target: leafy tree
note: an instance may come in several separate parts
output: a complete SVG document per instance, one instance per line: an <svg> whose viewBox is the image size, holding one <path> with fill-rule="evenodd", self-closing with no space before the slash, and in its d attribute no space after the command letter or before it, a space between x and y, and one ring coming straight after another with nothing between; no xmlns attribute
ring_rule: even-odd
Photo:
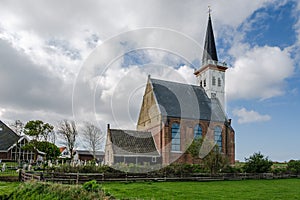
<svg viewBox="0 0 300 200"><path fill-rule="evenodd" d="M57 158L60 154L60 151L58 147L54 144L50 142L46 141L42 141L32 140L27 144L22 147L25 150L34 151L38 150L43 152L46 153L46 159L49 160L53 160Z"/></svg>
<svg viewBox="0 0 300 200"><path fill-rule="evenodd" d="M40 120L34 120L27 122L24 128L24 133L27 135L34 137L37 141L42 139L45 141L47 141L51 133L53 133L53 131L54 127L51 125Z"/></svg>
<svg viewBox="0 0 300 200"><path fill-rule="evenodd" d="M293 173L299 174L300 172L300 160L290 160L287 165L287 169Z"/></svg>
<svg viewBox="0 0 300 200"><path fill-rule="evenodd" d="M69 152L70 152L70 158L73 159L74 155L74 150L76 142L76 139L78 134L75 122L73 121L69 122L68 120L62 120L59 125L58 132L64 139L66 141L64 141L67 147Z"/></svg>
<svg viewBox="0 0 300 200"><path fill-rule="evenodd" d="M86 122L83 131L84 136L84 140L88 143L89 147L93 154L93 157L95 160L96 156L96 151L100 149L101 145L101 140L102 142L103 136L104 136L99 128L92 124L88 122Z"/></svg>
<svg viewBox="0 0 300 200"><path fill-rule="evenodd" d="M193 163L194 163L194 159L199 158L199 155L202 143L203 143L203 139L201 138L195 138L187 149L187 151L185 151L191 155L193 159Z"/></svg>
<svg viewBox="0 0 300 200"><path fill-rule="evenodd" d="M46 141L39 141L36 146L38 150L39 150L46 153L46 159L49 160L55 160L59 155L60 157L60 149L54 144L50 142Z"/></svg>
<svg viewBox="0 0 300 200"><path fill-rule="evenodd" d="M218 145L215 145L214 147L207 156L204 157L203 162L205 168L209 170L211 174L215 174L221 170L222 169L228 166L228 161L225 155L221 154L220 150L219 149Z"/></svg>
<svg viewBox="0 0 300 200"><path fill-rule="evenodd" d="M269 172L273 163L266 157L259 152L254 154L248 158L245 158L245 164L243 167L244 171L250 173L262 173Z"/></svg>

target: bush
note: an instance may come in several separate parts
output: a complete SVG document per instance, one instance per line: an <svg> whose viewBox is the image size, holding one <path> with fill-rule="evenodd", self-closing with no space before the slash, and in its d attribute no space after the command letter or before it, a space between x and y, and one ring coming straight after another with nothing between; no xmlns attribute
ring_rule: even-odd
<svg viewBox="0 0 300 200"><path fill-rule="evenodd" d="M78 185L68 185L48 183L34 182L27 182L19 185L15 190L7 199L17 199L15 200L22 199L47 199L51 200L56 199L72 199L76 200L76 199L80 200L97 199L104 199L104 194L99 185L92 183L91 191L86 190L82 186Z"/></svg>
<svg viewBox="0 0 300 200"><path fill-rule="evenodd" d="M289 171L292 173L296 174L300 174L300 160L290 160L287 165L288 172Z"/></svg>
<svg viewBox="0 0 300 200"><path fill-rule="evenodd" d="M98 184L96 180L92 180L83 184L83 188L87 191L92 192L96 192L101 191L102 186L99 184Z"/></svg>
<svg viewBox="0 0 300 200"><path fill-rule="evenodd" d="M269 160L268 157L266 157L259 152L254 154L248 158L245 158L245 164L243 167L244 171L250 173L261 173L270 172L271 170L271 166L273 165L272 161Z"/></svg>

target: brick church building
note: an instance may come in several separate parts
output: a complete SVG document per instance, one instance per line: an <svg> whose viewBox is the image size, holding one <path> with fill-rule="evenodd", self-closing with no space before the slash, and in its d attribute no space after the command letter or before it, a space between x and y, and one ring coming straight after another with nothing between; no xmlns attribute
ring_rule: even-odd
<svg viewBox="0 0 300 200"><path fill-rule="evenodd" d="M226 156L232 165L235 160L235 133L231 125L231 120L226 117L225 108L225 73L227 68L225 64L218 62L217 54L210 13L209 15L202 61L202 65L193 73L197 79L198 85L192 85L151 78L149 74L137 124L137 131L111 129L108 125L107 136L107 140L105 154L105 163L111 165L120 162L141 164L145 162L152 164L160 163L166 165L173 162L184 163L193 163L191 156L185 151L195 138L203 137L203 148L202 152L204 157L216 144L221 153Z"/></svg>

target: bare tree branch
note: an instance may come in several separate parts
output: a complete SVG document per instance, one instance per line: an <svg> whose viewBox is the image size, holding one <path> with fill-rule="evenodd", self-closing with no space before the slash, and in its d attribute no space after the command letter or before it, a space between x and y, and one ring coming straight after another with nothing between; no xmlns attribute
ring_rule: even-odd
<svg viewBox="0 0 300 200"><path fill-rule="evenodd" d="M78 134L75 122L73 121L64 120L60 122L58 129L58 133L64 138L65 142L66 145L70 154L71 159L73 159L74 154L74 150L76 143L76 139Z"/></svg>
<svg viewBox="0 0 300 200"><path fill-rule="evenodd" d="M85 126L83 130L84 138L85 142L87 142L91 151L92 151L94 159L96 159L96 151L100 149L101 145L101 140L102 142L103 136L104 136L99 128L92 124L88 122L85 122Z"/></svg>

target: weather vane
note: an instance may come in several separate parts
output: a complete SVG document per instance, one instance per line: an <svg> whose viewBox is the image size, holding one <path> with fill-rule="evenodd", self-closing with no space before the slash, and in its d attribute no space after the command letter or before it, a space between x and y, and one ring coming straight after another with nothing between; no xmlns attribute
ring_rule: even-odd
<svg viewBox="0 0 300 200"><path fill-rule="evenodd" d="M212 9L211 11L211 6L208 6L208 12L210 16Z"/></svg>

